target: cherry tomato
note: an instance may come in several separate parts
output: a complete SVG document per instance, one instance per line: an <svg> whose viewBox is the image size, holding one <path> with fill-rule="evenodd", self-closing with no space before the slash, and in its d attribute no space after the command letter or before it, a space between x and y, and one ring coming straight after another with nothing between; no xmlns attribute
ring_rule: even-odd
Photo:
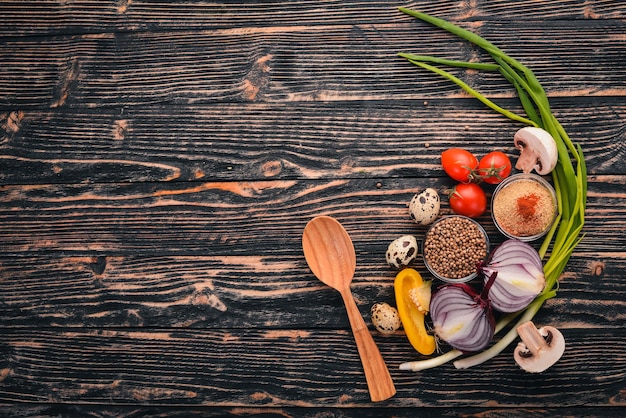
<svg viewBox="0 0 626 418"><path fill-rule="evenodd" d="M487 205L487 199L484 191L477 183L462 183L455 186L449 196L449 203L452 210L457 214L473 218L479 217L481 215L485 212Z"/></svg>
<svg viewBox="0 0 626 418"><path fill-rule="evenodd" d="M445 151L441 154L441 163L444 170L452 179L465 183L473 180L475 176L475 170L478 165L478 160L473 154L466 150L458 148L452 148Z"/></svg>
<svg viewBox="0 0 626 418"><path fill-rule="evenodd" d="M478 167L478 174L483 181L490 184L498 184L507 177L508 177L511 171L511 163L507 155L499 151L493 151L481 158Z"/></svg>

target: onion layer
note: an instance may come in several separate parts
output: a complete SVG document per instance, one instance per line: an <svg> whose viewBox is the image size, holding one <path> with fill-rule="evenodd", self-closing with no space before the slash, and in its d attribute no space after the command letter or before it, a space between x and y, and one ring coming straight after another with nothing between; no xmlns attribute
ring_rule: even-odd
<svg viewBox="0 0 626 418"><path fill-rule="evenodd" d="M495 329L495 322L489 302L480 294L476 293L472 287L466 284L449 284L442 287L431 297L430 312L436 334L454 348L463 352L473 352L481 350L489 344L493 337Z"/></svg>
<svg viewBox="0 0 626 418"><path fill-rule="evenodd" d="M496 275L494 283L489 290L488 297L494 309L507 313L518 311L528 306L545 287L545 278L539 253L530 244L514 239L509 239L494 249L487 264L480 267L480 270L485 277L485 283L491 275Z"/></svg>

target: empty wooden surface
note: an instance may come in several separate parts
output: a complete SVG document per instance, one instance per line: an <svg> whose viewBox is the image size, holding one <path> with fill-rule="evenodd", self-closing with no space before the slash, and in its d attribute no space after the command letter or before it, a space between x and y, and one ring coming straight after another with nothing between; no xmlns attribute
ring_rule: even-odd
<svg viewBox="0 0 626 418"><path fill-rule="evenodd" d="M0 414L12 416L460 416L626 416L626 233L626 3L618 0L422 1L400 4L388 1L270 1L226 2L111 1L0 1L0 280ZM584 152L590 176L585 236L566 268L557 297L547 302L535 322L560 328L568 343L563 358L548 371L534 376L521 371L512 360L513 347L485 364L463 371L449 365L417 373L397 370L400 363L420 358L401 331L385 338L370 328L395 382L397 396L381 403L372 404L340 294L318 282L306 265L301 246L302 231L311 217L330 214L342 223L354 241L358 266L351 290L367 323L373 302L393 302L393 271L385 262L386 245L400 235L425 233L408 218L407 203L419 188L432 187L443 190L453 185L439 166L439 153L450 146L462 146L481 156L496 148L516 158L511 136L521 126L493 112L446 81L396 57L400 51L464 60L486 59L481 52L451 35L397 12L399 4L424 11L476 31L531 68L547 91L555 114ZM521 111L513 90L498 74L453 70L457 75L502 106ZM479 219L495 244L501 240L487 213ZM414 267L427 276L421 260ZM451 213L444 197L442 214Z"/></svg>

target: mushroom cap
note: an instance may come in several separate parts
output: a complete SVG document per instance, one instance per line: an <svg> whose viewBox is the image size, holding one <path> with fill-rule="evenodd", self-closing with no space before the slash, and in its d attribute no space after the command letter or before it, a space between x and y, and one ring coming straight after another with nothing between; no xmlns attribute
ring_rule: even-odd
<svg viewBox="0 0 626 418"><path fill-rule="evenodd" d="M514 352L514 359L521 368L532 373L539 373L544 371L550 367L560 359L564 352L565 348L565 341L563 336L560 331L553 327L547 326L537 329L530 320L517 328L518 333L523 340L517 346Z"/></svg>
<svg viewBox="0 0 626 418"><path fill-rule="evenodd" d="M534 169L538 174L543 175L550 173L555 168L558 158L558 152L556 143L553 137L545 130L537 127L524 127L516 132L514 136L514 146L521 151L520 156L515 167L527 174Z"/></svg>

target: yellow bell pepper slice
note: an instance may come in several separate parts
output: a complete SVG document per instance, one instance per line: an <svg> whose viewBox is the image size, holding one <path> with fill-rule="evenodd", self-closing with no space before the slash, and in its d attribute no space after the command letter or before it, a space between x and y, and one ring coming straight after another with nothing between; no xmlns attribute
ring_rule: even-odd
<svg viewBox="0 0 626 418"><path fill-rule="evenodd" d="M431 282L425 282L416 270L409 268L405 268L398 273L394 282L394 289L398 313L408 339L412 346L420 353L424 355L430 355L436 350L436 342L435 337L427 332L425 324L425 313L428 312L428 306L419 305L415 303L418 300L429 303L430 299L430 286ZM426 297L418 297L418 293L425 292Z"/></svg>

